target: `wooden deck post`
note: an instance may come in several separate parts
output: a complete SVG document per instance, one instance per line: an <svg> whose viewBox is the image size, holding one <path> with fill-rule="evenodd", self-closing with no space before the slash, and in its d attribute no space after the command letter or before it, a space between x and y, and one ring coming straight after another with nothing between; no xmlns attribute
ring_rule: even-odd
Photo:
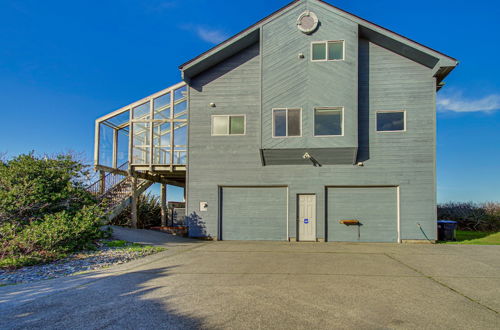
<svg viewBox="0 0 500 330"><path fill-rule="evenodd" d="M117 165L118 151L118 131L117 129L113 129L113 137L112 156L112 166L113 168L117 168L118 164Z"/></svg>
<svg viewBox="0 0 500 330"><path fill-rule="evenodd" d="M102 195L106 192L106 188L105 190L106 184L105 179L106 175L105 171L101 171L103 170L99 171L99 176L100 180L99 187L99 194Z"/></svg>
<svg viewBox="0 0 500 330"><path fill-rule="evenodd" d="M161 184L161 225L162 227L167 226L167 185L165 184Z"/></svg>
<svg viewBox="0 0 500 330"><path fill-rule="evenodd" d="M132 179L132 197L131 208L132 228L137 229L138 218L137 209L137 202L138 198L137 191L137 177L133 176Z"/></svg>

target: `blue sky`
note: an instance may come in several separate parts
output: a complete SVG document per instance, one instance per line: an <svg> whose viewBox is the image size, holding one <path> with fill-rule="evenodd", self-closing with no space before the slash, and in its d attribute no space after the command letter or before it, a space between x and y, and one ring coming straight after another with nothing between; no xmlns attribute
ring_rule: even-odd
<svg viewBox="0 0 500 330"><path fill-rule="evenodd" d="M42 1L36 0L0 0L0 92L2 123L0 151L12 156L35 149L38 153L53 153L71 150L80 153L90 162L92 158L94 120L98 117L180 81L179 65L285 5L289 1L159 0ZM331 0L330 3L459 59L462 64L448 77L446 86L438 95L438 201L477 201L500 200L500 66L495 64L500 50L500 3L482 0L468 1L436 1L422 0L418 2L391 0L366 1L346 0ZM182 200L181 191L174 189L171 195L176 200Z"/></svg>

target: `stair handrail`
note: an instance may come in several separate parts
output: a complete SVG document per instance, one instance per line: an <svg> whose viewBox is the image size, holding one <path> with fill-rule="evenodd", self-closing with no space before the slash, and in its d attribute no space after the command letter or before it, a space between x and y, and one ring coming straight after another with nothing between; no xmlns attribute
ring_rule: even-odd
<svg viewBox="0 0 500 330"><path fill-rule="evenodd" d="M123 181L127 176L119 173L109 172L105 174L104 178L100 178L85 188L86 190L95 196L101 196L105 194ZM118 170L127 171L129 162L127 160L126 162L117 167ZM101 186L103 180L104 182L104 190Z"/></svg>

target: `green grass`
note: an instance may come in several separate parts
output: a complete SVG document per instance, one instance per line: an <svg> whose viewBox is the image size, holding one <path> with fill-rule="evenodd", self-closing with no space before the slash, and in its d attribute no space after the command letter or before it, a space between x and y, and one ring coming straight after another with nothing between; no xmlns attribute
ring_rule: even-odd
<svg viewBox="0 0 500 330"><path fill-rule="evenodd" d="M12 269L21 268L21 267L34 265L43 262L39 259L34 257L26 256L20 256L16 257L7 257L0 259L0 269Z"/></svg>
<svg viewBox="0 0 500 330"><path fill-rule="evenodd" d="M152 246L144 245L140 245L140 244L137 246L130 246L126 247L127 250L134 251L150 251L153 253L161 252L166 250L165 248L161 247Z"/></svg>
<svg viewBox="0 0 500 330"><path fill-rule="evenodd" d="M139 244L137 243L133 243L122 240L115 240L113 241L105 241L104 244L109 247L111 248L126 249L130 251L150 251L154 253L163 251L166 249L165 248L146 245Z"/></svg>
<svg viewBox="0 0 500 330"><path fill-rule="evenodd" d="M51 262L55 260L61 259L67 256L66 254L62 253L57 253L40 255L35 253L31 255L22 255L5 257L0 260L0 269L16 269L28 266L31 266Z"/></svg>
<svg viewBox="0 0 500 330"><path fill-rule="evenodd" d="M130 244L129 242L122 240L115 240L111 241L104 241L104 243L106 246L111 248L116 247L116 248L120 247L124 247Z"/></svg>
<svg viewBox="0 0 500 330"><path fill-rule="evenodd" d="M480 245L500 245L500 232L495 233L487 232L467 231L457 230L456 235L457 241L448 241L442 243L449 244L459 244Z"/></svg>

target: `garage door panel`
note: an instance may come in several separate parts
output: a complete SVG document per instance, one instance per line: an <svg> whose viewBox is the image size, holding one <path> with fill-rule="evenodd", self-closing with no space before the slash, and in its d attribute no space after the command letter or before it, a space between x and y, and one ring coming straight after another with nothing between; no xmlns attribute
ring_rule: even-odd
<svg viewBox="0 0 500 330"><path fill-rule="evenodd" d="M282 187L224 187L222 190L222 219L221 223L222 235L222 240L285 240L287 235L286 231L287 207L287 197L286 188Z"/></svg>
<svg viewBox="0 0 500 330"><path fill-rule="evenodd" d="M327 201L327 232L329 241L354 241L377 242L397 242L397 191L395 187L371 187L363 188L355 187L351 188L337 187L328 188ZM338 222L341 220L348 220L351 219L360 220L361 226L347 226Z"/></svg>

